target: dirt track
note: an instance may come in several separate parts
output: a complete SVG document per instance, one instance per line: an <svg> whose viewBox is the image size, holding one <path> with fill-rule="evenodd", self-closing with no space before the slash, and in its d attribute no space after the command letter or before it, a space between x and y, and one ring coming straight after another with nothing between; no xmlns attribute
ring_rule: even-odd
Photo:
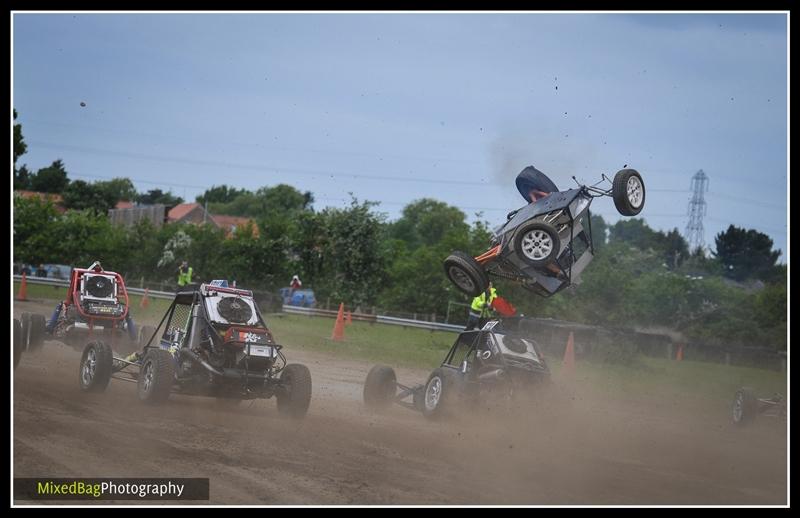
<svg viewBox="0 0 800 518"><path fill-rule="evenodd" d="M212 504L786 504L786 425L767 418L743 429L734 429L727 421L727 408L710 412L695 405L640 396L624 401L608 401L578 383L555 397L560 403L525 416L490 416L488 411L453 422L428 422L421 416L398 406L379 416L365 412L361 402L362 383L371 364L288 350L289 361L304 363L311 369L314 384L310 412L302 423L280 418L273 399L224 408L211 399L174 396L162 407L148 407L137 402L134 384L112 382L105 394L83 394L78 387L79 353L57 342L47 342L42 353L24 356L14 378L14 477L209 477ZM411 384L424 381L427 371L399 370L398 379ZM28 303L15 306L15 312L47 309Z"/></svg>

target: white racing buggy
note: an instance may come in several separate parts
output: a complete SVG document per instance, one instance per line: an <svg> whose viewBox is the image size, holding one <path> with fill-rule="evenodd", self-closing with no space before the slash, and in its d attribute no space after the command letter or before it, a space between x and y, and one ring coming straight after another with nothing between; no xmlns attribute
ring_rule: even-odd
<svg viewBox="0 0 800 518"><path fill-rule="evenodd" d="M139 399L147 404L166 401L171 393L214 397L229 402L276 397L279 413L301 419L308 411L311 395L311 376L307 367L300 364L288 364L282 350L265 323L249 290L236 289L218 285L203 284L196 290L178 292L157 328L142 328L147 337L141 351L124 358L114 355L110 346L101 341L90 342L84 349L80 365L79 378L81 388L88 392L103 392L112 378L137 383Z"/></svg>
<svg viewBox="0 0 800 518"><path fill-rule="evenodd" d="M490 321L480 330L461 332L439 366L433 370L424 384L409 386L398 383L393 368L378 364L369 371L364 385L363 396L365 406L371 410L379 410L393 403L421 412L427 418L434 419L463 412L485 404L489 406L519 402L550 384L550 371L537 343L519 328L520 317Z"/></svg>
<svg viewBox="0 0 800 518"><path fill-rule="evenodd" d="M516 187L529 204L508 214L506 222L494 231L489 250L476 257L456 250L444 260L445 274L458 290L473 297L487 290L490 276L509 279L541 296L548 297L579 281L580 275L593 258L594 252L589 207L595 197L612 197L618 211L625 216L635 216L644 208L645 190L641 175L635 169L624 169L617 172L613 181L604 175L599 183L591 186L578 184L577 188L560 191L548 177L530 165L517 176ZM598 188L603 181L611 182L611 189Z"/></svg>

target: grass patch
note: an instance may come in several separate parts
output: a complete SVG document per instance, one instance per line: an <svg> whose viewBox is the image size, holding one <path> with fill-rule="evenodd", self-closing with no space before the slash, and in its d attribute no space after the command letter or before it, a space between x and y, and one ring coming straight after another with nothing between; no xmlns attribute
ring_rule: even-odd
<svg viewBox="0 0 800 518"><path fill-rule="evenodd" d="M397 366L425 368L434 368L440 364L444 355L453 343L457 335L451 332L433 331L415 328L355 321L345 327L345 342L335 342L330 340L335 320L330 318L282 314L280 317L274 316L265 317L278 342L288 347L329 353L348 357L365 359Z"/></svg>
<svg viewBox="0 0 800 518"><path fill-rule="evenodd" d="M750 386L760 395L767 396L777 392L786 395L787 377L785 372L694 361L678 361L636 355L635 360L626 365L579 360L576 364L576 376L592 386L609 394L631 394L654 395L659 397L693 398L729 403L737 387ZM456 338L456 333L355 321L345 328L345 342L335 342L330 339L335 319L284 314L264 315L267 322L279 343L287 346L289 359L293 348L321 352L397 366L431 369L439 365L444 355ZM170 304L169 300L151 299L148 309L139 308L141 297L131 295L134 320L139 324L157 325ZM29 299L62 300L66 295L66 288L28 284ZM560 376L561 358L548 357L554 377ZM15 295L20 286L15 282Z"/></svg>

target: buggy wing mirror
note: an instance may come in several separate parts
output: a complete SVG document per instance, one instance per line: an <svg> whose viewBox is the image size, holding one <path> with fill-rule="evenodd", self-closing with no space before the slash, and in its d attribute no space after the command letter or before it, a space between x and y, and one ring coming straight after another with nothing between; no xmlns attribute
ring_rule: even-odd
<svg viewBox="0 0 800 518"><path fill-rule="evenodd" d="M467 374L466 373L468 369L468 364L467 360L463 360L465 361L462 361L460 371L465 374Z"/></svg>

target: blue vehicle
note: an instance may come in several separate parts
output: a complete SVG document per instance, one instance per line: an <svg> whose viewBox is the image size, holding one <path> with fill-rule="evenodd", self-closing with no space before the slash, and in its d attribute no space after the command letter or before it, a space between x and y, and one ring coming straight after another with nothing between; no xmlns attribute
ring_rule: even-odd
<svg viewBox="0 0 800 518"><path fill-rule="evenodd" d="M280 289L280 294L283 300L283 304L291 306L312 308L316 306L316 299L313 290L309 289L299 289L293 290L289 287Z"/></svg>

